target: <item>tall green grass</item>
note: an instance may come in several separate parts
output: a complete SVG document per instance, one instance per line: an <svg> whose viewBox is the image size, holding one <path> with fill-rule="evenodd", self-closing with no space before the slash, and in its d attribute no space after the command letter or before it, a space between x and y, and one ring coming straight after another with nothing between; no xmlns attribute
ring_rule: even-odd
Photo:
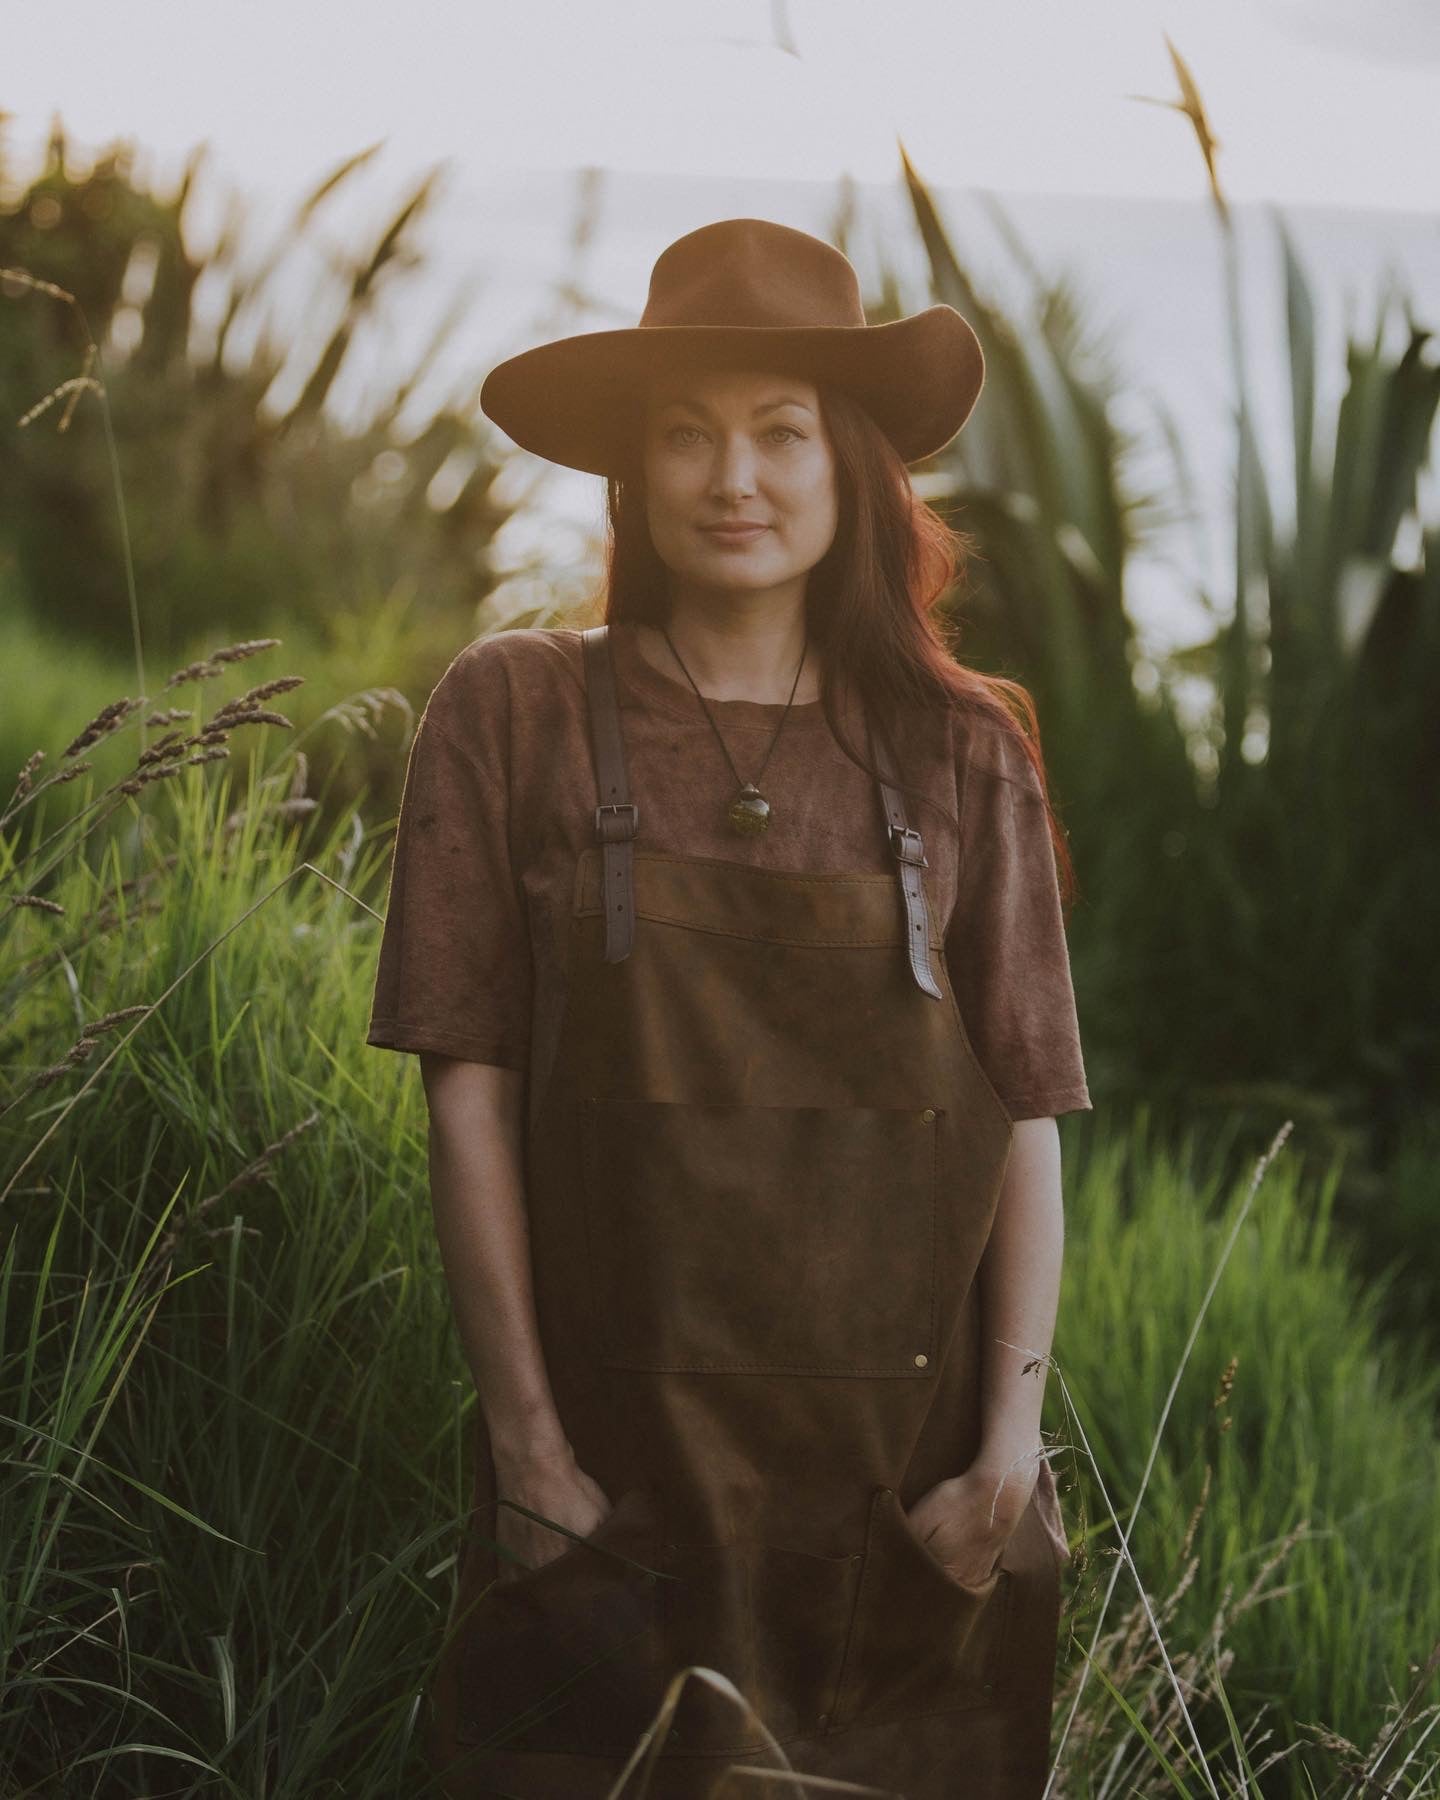
<svg viewBox="0 0 1440 1800"><path fill-rule="evenodd" d="M224 794L215 764L193 767L126 800L101 857L70 859L47 890L64 914L25 908L5 915L0 963L8 1020L0 1186L10 1228L0 1279L0 1406L9 1440L0 1481L6 1703L0 1711L0 1788L9 1793L298 1795L422 1793L416 1714L451 1595L473 1394L456 1345L428 1214L424 1099L414 1062L363 1045L387 841L282 811L292 782L280 726L254 726L268 738L243 790ZM1321 1726L1366 1745L1440 1634L1435 1369L1416 1365L1377 1331L1378 1292L1357 1285L1329 1235L1334 1178L1316 1187L1283 1152L1255 1195L1175 1397L1130 1547L1177 1671L1222 1618L1223 1692L1245 1740L1268 1724L1292 1755L1261 1779L1272 1794L1326 1787L1338 1759L1306 1733ZM1097 1658L1060 1757L1064 1793L1170 1791L1140 1728L1172 1691L1148 1629L1112 1637L1135 1597L1126 1568L1091 1647L1117 1537L1102 1491L1122 1517L1239 1198L1218 1174L1236 1146L1198 1137L1177 1154L1141 1114L1065 1120L1069 1247L1049 1411L1063 1441L1062 1496L1075 1545L1065 1670ZM1234 1761L1220 1694L1204 1679L1188 1710L1216 1782ZM163 996L66 1062L88 1021ZM1304 1525L1252 1603L1234 1604L1288 1535ZM1393 1791L1424 1793L1426 1754ZM1203 1497L1189 1572L1180 1547Z"/></svg>
<svg viewBox="0 0 1440 1800"><path fill-rule="evenodd" d="M1245 1125L1238 1114L1225 1134L1188 1130L1177 1145L1139 1108L1124 1130L1103 1117L1082 1122L1067 1200L1069 1240L1055 1356L1073 1410L1063 1434L1095 1456L1077 1461L1077 1487L1063 1497L1078 1539L1073 1632L1087 1647L1117 1541L1092 1485L1098 1475L1126 1517L1158 1422L1165 1422L1134 1540L1135 1571L1163 1617L1162 1638L1188 1653L1217 1621L1229 1704L1253 1732L1263 1717L1280 1746L1325 1790L1312 1734L1326 1726L1362 1743L1380 1732L1389 1695L1407 1695L1440 1643L1440 1449L1433 1426L1440 1370L1381 1329L1382 1287L1359 1280L1332 1231L1337 1167L1317 1183L1283 1150L1253 1194L1225 1174ZM1102 1792L1100 1771L1117 1751L1115 1713L1079 1727L1087 1775L1071 1792ZM1111 1604L1136 1634L1150 1678L1136 1683L1162 1700L1169 1690L1121 1579ZM1201 1736L1220 1743L1227 1736L1218 1699L1200 1709ZM1434 1668L1418 1685L1435 1721L1440 1692ZM1298 1768L1264 1792L1306 1792ZM1200 1326L1166 1411L1192 1320ZM1133 1742L1121 1758L1133 1771L1142 1760Z"/></svg>
<svg viewBox="0 0 1440 1800"><path fill-rule="evenodd" d="M12 1231L4 1279L4 1413L14 1434L1 1503L8 1691L0 1764L20 1791L67 1792L171 1792L189 1767L210 1793L394 1792L412 1728L413 1698L392 1679L444 1599L447 1520L458 1511L460 1389L423 1198L423 1125L404 1074L363 1050L363 972L376 921L345 889L375 884L374 856L334 828L300 854L300 824L279 814L290 785L251 781L243 811L198 767L167 783L113 869L74 867L50 892L66 912L11 914L4 954L12 1033L5 1064L18 1102L0 1119ZM118 880L159 870L156 911L139 908L52 958L44 944L98 913ZM169 996L42 1087L30 1086L111 1003L146 1004ZM344 1769L366 1769L367 1788L334 1785Z"/></svg>

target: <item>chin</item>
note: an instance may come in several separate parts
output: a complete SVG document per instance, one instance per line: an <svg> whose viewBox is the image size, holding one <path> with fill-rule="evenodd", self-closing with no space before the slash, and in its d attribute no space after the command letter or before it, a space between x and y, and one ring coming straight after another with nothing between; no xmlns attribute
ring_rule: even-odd
<svg viewBox="0 0 1440 1800"><path fill-rule="evenodd" d="M783 572L756 571L748 573L707 569L696 573L696 580L717 591L743 592L778 588L786 583L788 576Z"/></svg>
<svg viewBox="0 0 1440 1800"><path fill-rule="evenodd" d="M722 549L689 563L687 571L695 578L720 587L748 588L776 586L791 578L797 571L770 557L742 555Z"/></svg>

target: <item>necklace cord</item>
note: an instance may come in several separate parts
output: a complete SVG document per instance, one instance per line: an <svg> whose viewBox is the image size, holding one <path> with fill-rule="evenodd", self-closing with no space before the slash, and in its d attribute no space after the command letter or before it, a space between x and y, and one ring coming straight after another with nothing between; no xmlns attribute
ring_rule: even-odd
<svg viewBox="0 0 1440 1800"><path fill-rule="evenodd" d="M785 709L776 727L759 770L751 782L747 783L736 766L709 706L675 647L667 629L662 626L661 630L671 651L693 689L718 740L736 781L742 787L758 787L788 717L808 650L808 631Z"/></svg>

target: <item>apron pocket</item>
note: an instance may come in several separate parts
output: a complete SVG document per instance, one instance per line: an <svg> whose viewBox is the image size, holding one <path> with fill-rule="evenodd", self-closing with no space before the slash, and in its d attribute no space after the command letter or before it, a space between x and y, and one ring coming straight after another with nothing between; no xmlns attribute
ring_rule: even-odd
<svg viewBox="0 0 1440 1800"><path fill-rule="evenodd" d="M991 1696L1004 1652L1010 1612L1012 1573L1003 1563L982 1582L972 1586L958 1582L916 1536L893 1489L876 1489L872 1502L865 1558L837 1714L840 1724L898 1719L949 1708L984 1705Z"/></svg>
<svg viewBox="0 0 1440 1800"><path fill-rule="evenodd" d="M859 1556L829 1556L762 1543L667 1547L663 1567L678 1579L663 1584L664 1656L667 1678L693 1663L713 1668L733 1682L749 1704L752 1714L697 1680L687 1682L661 1754L740 1754L768 1747L760 1722L778 1740L823 1727L833 1707L860 1570Z"/></svg>
<svg viewBox="0 0 1440 1800"><path fill-rule="evenodd" d="M860 1577L862 1557L855 1555L833 1557L762 1544L756 1547L752 1589L757 1658L753 1703L777 1738L824 1729L834 1709L849 1625Z"/></svg>
<svg viewBox="0 0 1440 1800"><path fill-rule="evenodd" d="M628 1753L657 1710L662 1696L658 1635L659 1535L652 1498L644 1487L626 1490L594 1531L545 1564L487 1588L462 1628L458 1737L463 1743L493 1742L514 1750L583 1750Z"/></svg>
<svg viewBox="0 0 1440 1800"><path fill-rule="evenodd" d="M934 1108L788 1107L594 1097L582 1101L583 1178L589 1273L598 1357L607 1366L632 1369L927 1377L935 1367L937 1131L944 1113Z"/></svg>

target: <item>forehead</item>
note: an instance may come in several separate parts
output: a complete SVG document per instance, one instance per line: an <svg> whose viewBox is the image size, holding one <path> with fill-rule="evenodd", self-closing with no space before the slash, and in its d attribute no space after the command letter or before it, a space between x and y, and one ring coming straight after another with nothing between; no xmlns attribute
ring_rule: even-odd
<svg viewBox="0 0 1440 1800"><path fill-rule="evenodd" d="M644 385L647 408L653 412L668 406L688 406L701 410L723 410L747 413L789 402L818 412L818 394L814 384L798 375L773 371L724 369L696 370L660 369L649 374Z"/></svg>

